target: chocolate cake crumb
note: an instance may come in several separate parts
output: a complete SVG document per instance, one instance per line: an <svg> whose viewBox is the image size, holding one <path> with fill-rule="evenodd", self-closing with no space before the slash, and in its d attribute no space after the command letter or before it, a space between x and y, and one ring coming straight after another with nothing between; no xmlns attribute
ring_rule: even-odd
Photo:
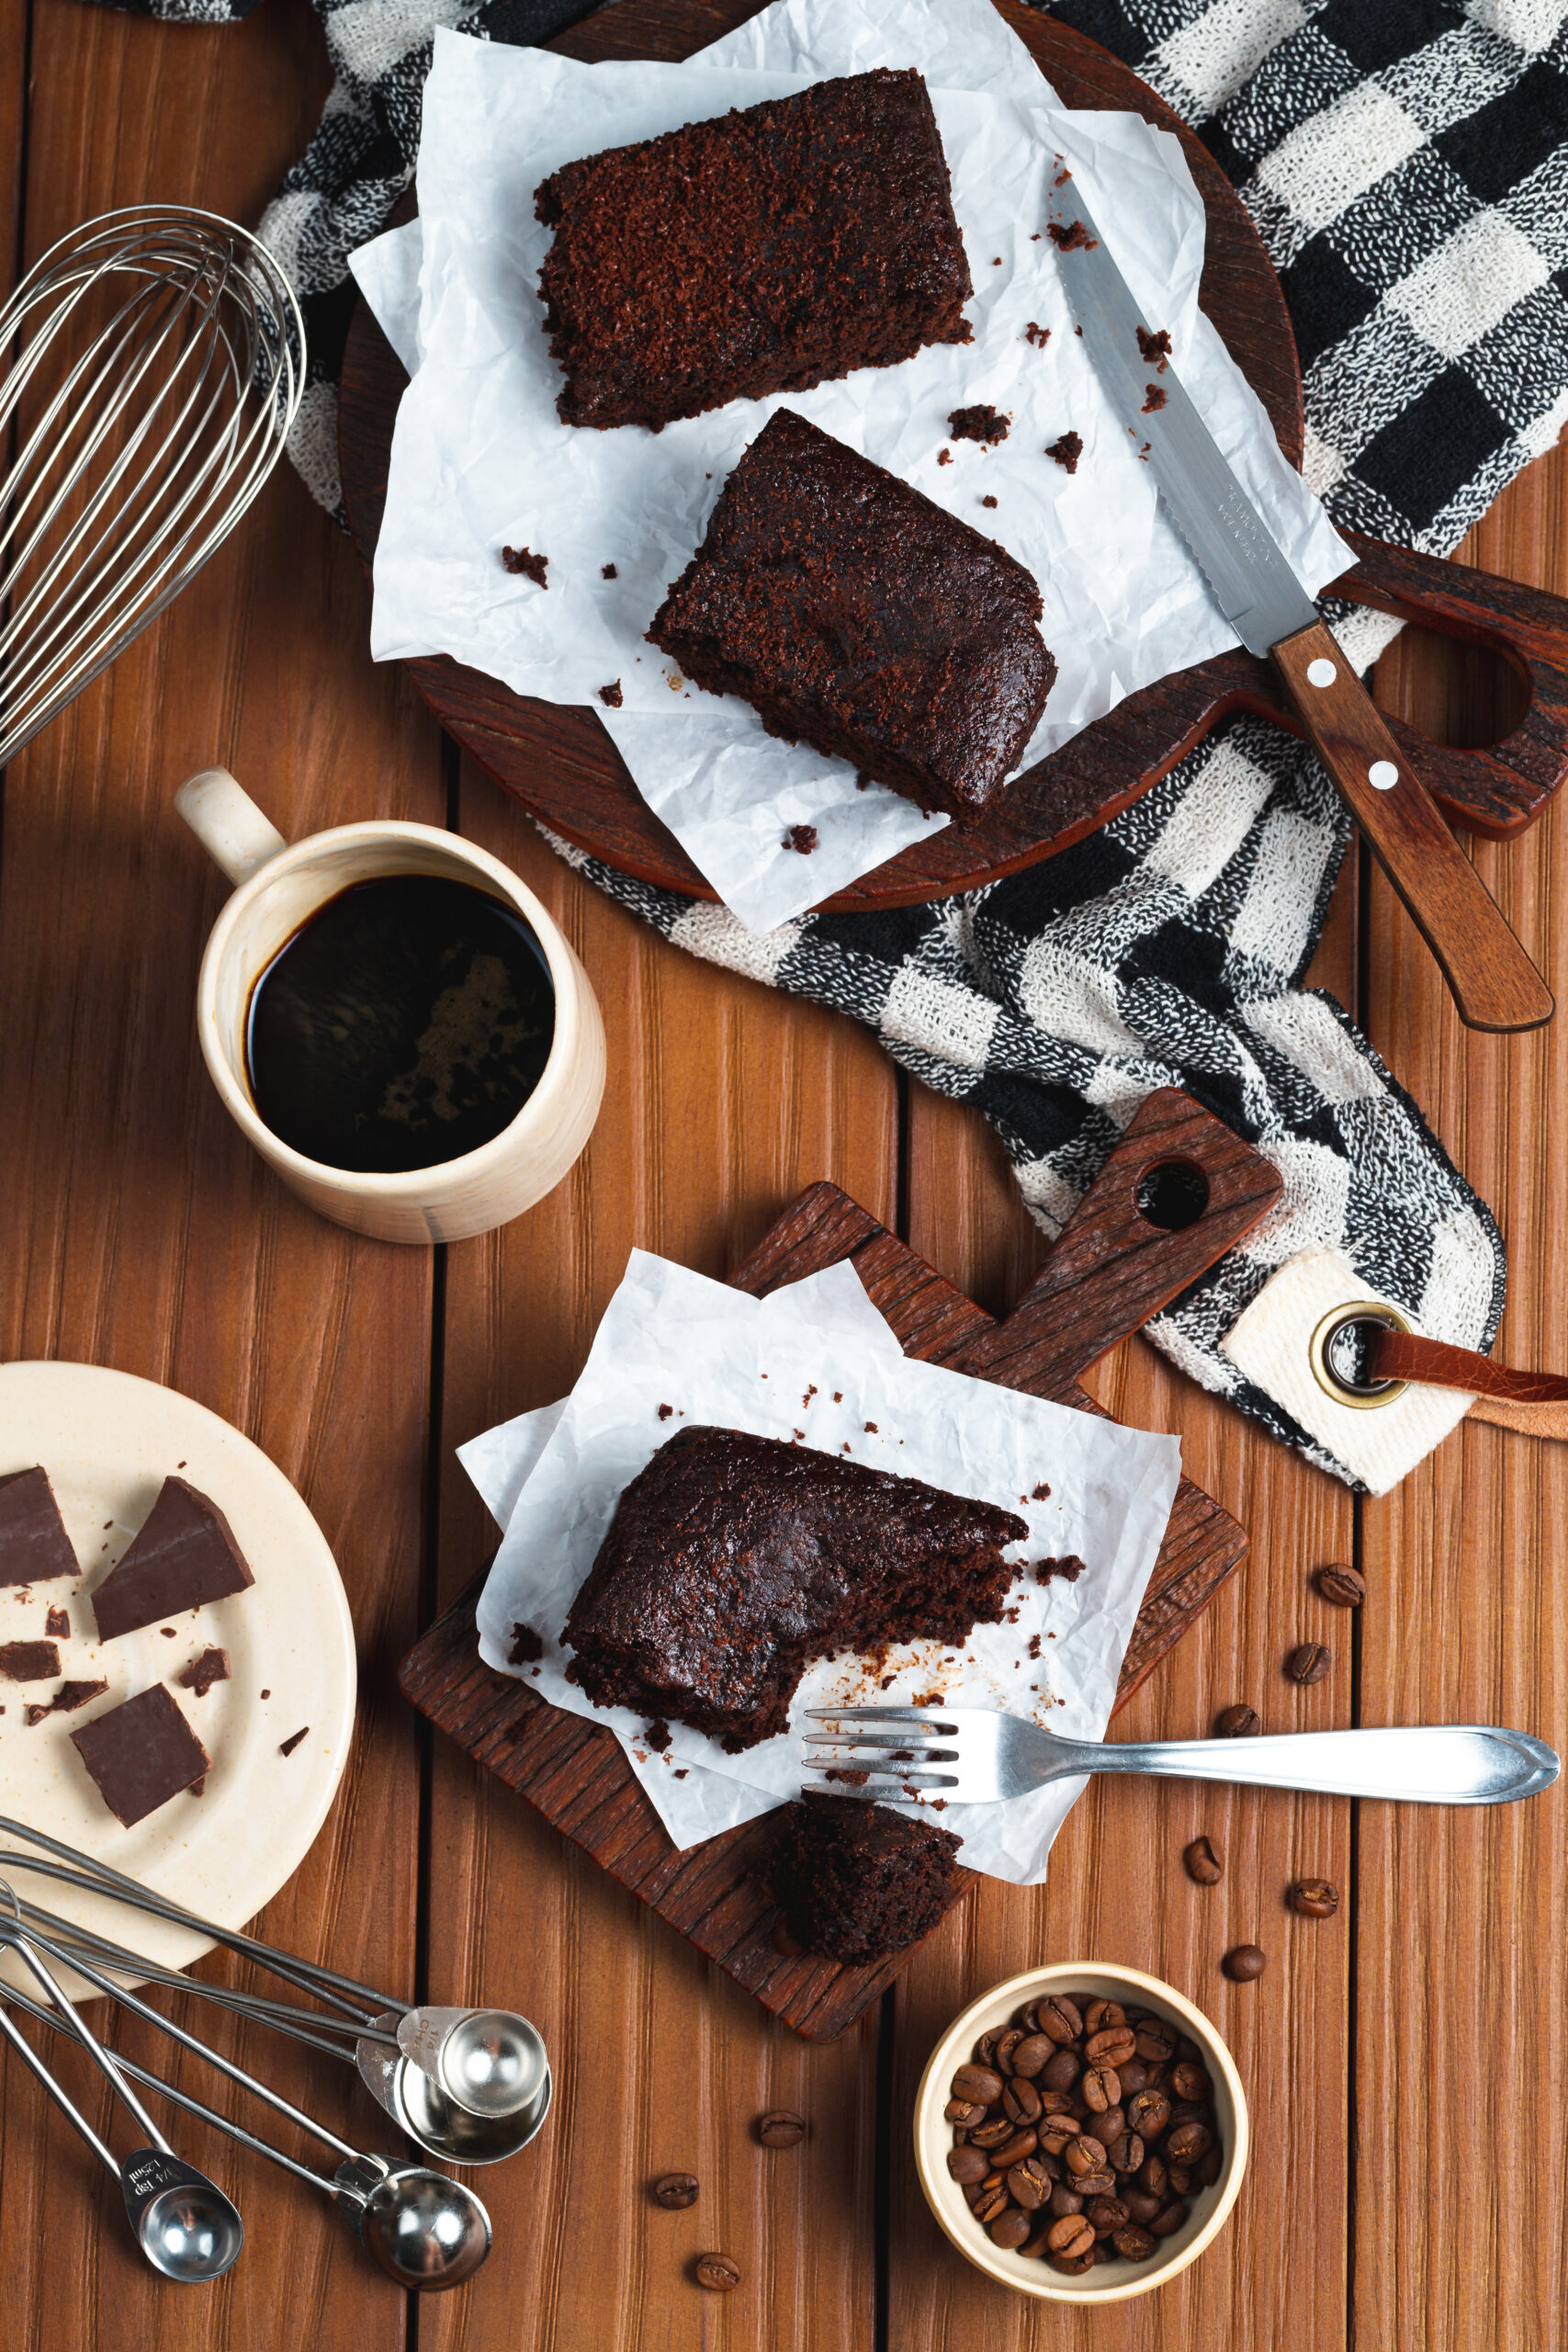
<svg viewBox="0 0 1568 2352"><path fill-rule="evenodd" d="M269 1701L272 1694L270 1689L263 1689L259 1694L261 1701Z"/></svg>
<svg viewBox="0 0 1568 2352"><path fill-rule="evenodd" d="M51 1607L47 1611L45 1634L51 1638L68 1638L70 1634L70 1623L68 1611L64 1609Z"/></svg>
<svg viewBox="0 0 1568 2352"><path fill-rule="evenodd" d="M1098 241L1089 237L1082 220L1075 220L1068 224L1054 223L1048 224L1048 234L1060 251L1085 250L1096 250Z"/></svg>
<svg viewBox="0 0 1568 2352"><path fill-rule="evenodd" d="M1163 374L1171 353L1171 342L1168 331L1163 330L1151 333L1140 326L1135 330L1141 356L1146 365L1154 366L1158 373Z"/></svg>
<svg viewBox="0 0 1568 2352"><path fill-rule="evenodd" d="M1031 1500L1043 1501L1049 1498L1052 1491L1048 1483L1042 1481L1032 1490Z"/></svg>
<svg viewBox="0 0 1568 2352"><path fill-rule="evenodd" d="M309 1734L309 1726L305 1726L295 1732L279 1744L279 1754L285 1757L289 1756Z"/></svg>
<svg viewBox="0 0 1568 2352"><path fill-rule="evenodd" d="M543 590L547 587L546 574L548 560L546 556L535 554L525 548L517 548L503 545L501 558L503 567L509 573L527 576Z"/></svg>
<svg viewBox="0 0 1568 2352"><path fill-rule="evenodd" d="M996 509L998 505L998 501L995 495L987 494L982 497L980 503L987 509Z"/></svg>
<svg viewBox="0 0 1568 2352"><path fill-rule="evenodd" d="M1056 187L1060 187L1072 178L1071 169L1065 167L1062 171L1055 176L1052 185Z"/></svg>
<svg viewBox="0 0 1568 2352"><path fill-rule="evenodd" d="M1037 349L1043 349L1050 339L1052 331L1031 320L1027 325L1025 331L1025 340Z"/></svg>
<svg viewBox="0 0 1568 2352"><path fill-rule="evenodd" d="M1153 382L1145 386L1145 398L1141 413L1151 413L1161 410L1167 403L1168 396L1166 389Z"/></svg>
<svg viewBox="0 0 1568 2352"><path fill-rule="evenodd" d="M623 706L623 692L620 681L616 680L598 689L599 699L605 707L618 708Z"/></svg>
<svg viewBox="0 0 1568 2352"><path fill-rule="evenodd" d="M673 1778L683 1779L688 1776L689 1768L681 1767L674 1770Z"/></svg>
<svg viewBox="0 0 1568 2352"><path fill-rule="evenodd" d="M988 446L998 444L1009 436L1009 421L991 404L980 403L953 411L948 419L951 435L956 440L968 440Z"/></svg>
<svg viewBox="0 0 1568 2352"><path fill-rule="evenodd" d="M205 1698L215 1683L230 1679L231 1666L227 1651L213 1645L207 1648L197 1657L189 1662L175 1678L177 1684L191 1690L197 1698Z"/></svg>
<svg viewBox="0 0 1568 2352"><path fill-rule="evenodd" d="M782 845L805 855L812 854L817 847L818 839L816 827L807 824L795 824L788 829L783 837Z"/></svg>
<svg viewBox="0 0 1568 2352"><path fill-rule="evenodd" d="M177 1637L177 1629L171 1626L165 1626L159 1629L163 1637L174 1639Z"/></svg>
<svg viewBox="0 0 1568 2352"><path fill-rule="evenodd" d="M869 1769L852 1767L832 1767L825 1769L824 1779L856 1787L864 1786L870 1779Z"/></svg>
<svg viewBox="0 0 1568 2352"><path fill-rule="evenodd" d="M882 1806L812 1790L784 1810L771 1851L760 1872L767 1891L780 1910L784 1935L800 1949L852 1965L872 1962L908 1948L938 1924L953 1895L959 1840L951 1834Z"/></svg>
<svg viewBox="0 0 1568 2352"><path fill-rule="evenodd" d="M1037 1582L1043 1586L1057 1578L1074 1584L1085 1571L1086 1563L1075 1554L1056 1558L1045 1558L1035 1564L1033 1574Z"/></svg>
<svg viewBox="0 0 1568 2352"><path fill-rule="evenodd" d="M947 466L953 462L951 449L944 446L938 453L937 463L941 466Z"/></svg>
<svg viewBox="0 0 1568 2352"><path fill-rule="evenodd" d="M617 566L613 562L607 562L602 568L602 577L606 580L615 580L618 578Z"/></svg>
<svg viewBox="0 0 1568 2352"><path fill-rule="evenodd" d="M514 1622L513 1627L513 1640L507 1654L507 1663L515 1666L532 1664L543 1657L543 1641L537 1631L525 1623Z"/></svg>
<svg viewBox="0 0 1568 2352"><path fill-rule="evenodd" d="M662 1718L656 1718L646 1726L644 1735L648 1747L657 1752L662 1753L670 1747L671 1740L670 1726Z"/></svg>
<svg viewBox="0 0 1568 2352"><path fill-rule="evenodd" d="M666 1402L662 1402L658 1406L657 1412L658 1419L663 1422L673 1416L673 1408Z"/></svg>
<svg viewBox="0 0 1568 2352"><path fill-rule="evenodd" d="M864 1423L864 1430L868 1433L879 1433L879 1425L874 1421L868 1420Z"/></svg>
<svg viewBox="0 0 1568 2352"><path fill-rule="evenodd" d="M1069 430L1052 445L1047 445L1044 453L1070 474L1076 473L1084 446L1081 436L1075 431Z"/></svg>
<svg viewBox="0 0 1568 2352"><path fill-rule="evenodd" d="M1031 1636L1028 1647L1028 1654L1032 1660L1038 1660L1041 1655L1041 1636L1038 1633Z"/></svg>

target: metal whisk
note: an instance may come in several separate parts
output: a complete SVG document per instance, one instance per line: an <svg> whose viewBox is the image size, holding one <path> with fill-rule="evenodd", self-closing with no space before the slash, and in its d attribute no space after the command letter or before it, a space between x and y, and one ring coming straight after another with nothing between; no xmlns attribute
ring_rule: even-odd
<svg viewBox="0 0 1568 2352"><path fill-rule="evenodd" d="M0 312L0 444L14 447L0 474L0 765L19 750L181 592L237 523L276 464L298 409L304 380L304 328L294 292L276 261L248 232L211 213L171 206L141 206L104 215L71 232L34 266Z"/></svg>

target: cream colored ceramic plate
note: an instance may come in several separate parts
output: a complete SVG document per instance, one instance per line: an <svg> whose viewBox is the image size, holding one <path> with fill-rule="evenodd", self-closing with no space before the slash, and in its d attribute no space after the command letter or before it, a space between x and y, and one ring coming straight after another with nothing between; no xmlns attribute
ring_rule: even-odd
<svg viewBox="0 0 1568 2352"><path fill-rule="evenodd" d="M23 1710L58 1686L0 1684L0 1809L100 1858L223 1927L244 1925L297 1870L320 1828L347 1758L357 1678L352 1623L337 1566L315 1521L288 1479L255 1445L204 1407L160 1385L101 1367L46 1362L0 1364L0 1475L42 1464L48 1473L84 1575L35 1584L28 1599L0 1587L0 1641L44 1638L47 1610L65 1607L72 1631L60 1644L63 1677L108 1679L109 1691L73 1714L53 1714L29 1729ZM88 1598L143 1522L165 1476L177 1471L222 1510L255 1578L251 1589L175 1618L172 1639L154 1625L99 1645ZM228 1650L232 1676L200 1699L175 1685L172 1692L214 1761L202 1797L182 1792L129 1830L106 1807L69 1737L71 1729L179 1669L211 1644ZM21 1894L172 1966L182 1967L210 1947L203 1938L20 1872L3 1866ZM307 1726L307 1736L285 1758L280 1743Z"/></svg>

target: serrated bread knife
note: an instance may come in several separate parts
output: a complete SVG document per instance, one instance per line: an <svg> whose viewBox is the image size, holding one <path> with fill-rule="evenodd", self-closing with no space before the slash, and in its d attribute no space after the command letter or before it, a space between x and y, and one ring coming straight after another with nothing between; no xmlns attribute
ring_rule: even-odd
<svg viewBox="0 0 1568 2352"><path fill-rule="evenodd" d="M1076 179L1066 179L1053 199L1050 222L1066 296L1104 390L1152 469L1161 495L1232 627L1253 654L1272 656L1307 733L1447 978L1462 1022L1481 1031L1509 1032L1538 1028L1553 1015L1553 997L1425 790L1162 351L1151 358L1145 349L1160 322L1145 320L1102 237Z"/></svg>

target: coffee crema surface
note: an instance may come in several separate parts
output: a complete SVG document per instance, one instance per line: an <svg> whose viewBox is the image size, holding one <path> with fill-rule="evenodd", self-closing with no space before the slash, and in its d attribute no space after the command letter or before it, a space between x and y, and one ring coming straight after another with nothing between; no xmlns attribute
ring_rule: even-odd
<svg viewBox="0 0 1568 2352"><path fill-rule="evenodd" d="M355 1172L399 1174L454 1160L494 1140L521 1111L543 1075L554 1033L554 989L544 953L523 916L481 888L439 876L405 874L355 883L321 906L281 948L254 986L246 1023L246 1073L257 1113L279 1140L317 1163Z"/></svg>

